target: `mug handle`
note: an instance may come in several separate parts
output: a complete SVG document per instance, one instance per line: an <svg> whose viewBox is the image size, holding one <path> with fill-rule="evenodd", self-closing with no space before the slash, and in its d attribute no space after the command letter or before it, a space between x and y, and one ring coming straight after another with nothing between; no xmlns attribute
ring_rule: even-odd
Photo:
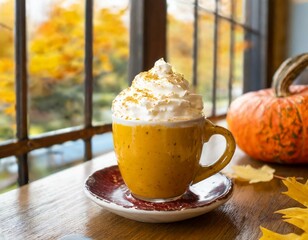
<svg viewBox="0 0 308 240"><path fill-rule="evenodd" d="M214 124L210 121L206 119L205 119L203 131L203 136L204 138L203 143L208 142L211 137L212 136L216 134L222 135L226 140L226 147L224 152L220 158L210 165L206 166L199 165L199 169L198 169L194 179L193 184L201 181L213 175L223 169L231 160L235 151L236 145L234 138L231 132L225 128L218 126Z"/></svg>

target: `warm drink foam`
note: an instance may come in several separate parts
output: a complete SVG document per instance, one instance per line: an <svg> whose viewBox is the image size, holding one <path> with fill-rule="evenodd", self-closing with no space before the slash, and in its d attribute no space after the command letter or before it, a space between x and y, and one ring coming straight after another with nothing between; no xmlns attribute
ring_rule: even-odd
<svg viewBox="0 0 308 240"><path fill-rule="evenodd" d="M142 72L136 76L132 83L132 86L122 91L114 100L112 106L113 115L114 117L126 120L159 121L177 121L193 119L203 116L203 103L201 95L195 94L191 91L190 92L188 81L184 79L183 75L174 71L169 63L166 63L162 58L155 63L153 68L147 72Z"/></svg>

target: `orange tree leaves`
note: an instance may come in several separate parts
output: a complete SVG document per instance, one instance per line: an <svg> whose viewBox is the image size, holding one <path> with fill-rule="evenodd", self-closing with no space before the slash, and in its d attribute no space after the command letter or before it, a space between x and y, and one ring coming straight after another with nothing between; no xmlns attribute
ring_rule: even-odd
<svg viewBox="0 0 308 240"><path fill-rule="evenodd" d="M0 102L1 106L0 111L2 111L7 115L11 117L14 116L15 110L14 111L15 106L14 81L14 77L13 48L13 28L14 18L13 11L14 1L5 1L0 4L0 66Z"/></svg>
<svg viewBox="0 0 308 240"><path fill-rule="evenodd" d="M79 0L75 1L75 4L67 5L65 0L55 0L49 7L46 18L41 22L34 24L28 17L28 70L30 91L33 107L40 104L42 110L43 106L44 96L59 96L57 92L61 86L74 87L77 85L81 86L84 79L84 48L85 44L84 39L84 1ZM128 54L128 29L124 21L125 9L111 10L110 9L94 7L94 14L93 29L94 33L93 42L94 61L93 68L94 79L98 81L100 87L103 74L113 74L113 79L110 84L113 86L115 84L119 85L119 79L124 76L124 72L120 77L118 66L127 64ZM6 1L0 4L1 21L0 30L0 101L2 114L10 114L13 116L15 112L15 103L13 35L13 15L14 17L13 1ZM119 86L115 91L119 91ZM34 102L38 100L38 104Z"/></svg>
<svg viewBox="0 0 308 240"><path fill-rule="evenodd" d="M14 116L15 112L15 100L14 87L14 83L12 78L14 70L14 64L12 59L8 58L4 58L0 59L0 101L4 107L3 111L8 115Z"/></svg>
<svg viewBox="0 0 308 240"><path fill-rule="evenodd" d="M40 25L34 34L30 42L30 55L29 70L32 78L39 78L44 80L42 84L48 85L50 82L59 81L70 78L79 83L83 81L84 67L84 12L80 4L76 4L72 5L68 8L58 4L50 10L50 18L45 22ZM113 70L113 65L110 58L128 57L128 40L126 36L127 29L124 25L122 18L125 12L121 10L112 13L109 9L100 9L95 12L94 27L93 49L94 55L94 78L105 72L109 72ZM37 83L42 81L35 81L35 88L38 89Z"/></svg>

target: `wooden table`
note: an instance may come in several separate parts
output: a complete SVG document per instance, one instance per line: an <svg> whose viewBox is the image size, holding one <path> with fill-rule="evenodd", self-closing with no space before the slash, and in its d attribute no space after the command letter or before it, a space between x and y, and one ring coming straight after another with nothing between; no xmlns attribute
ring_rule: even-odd
<svg viewBox="0 0 308 240"><path fill-rule="evenodd" d="M191 239L228 240L233 239L250 240L261 238L260 225L284 234L290 231L299 231L288 224L283 222L280 214L273 214L276 210L298 205L295 201L282 194L286 189L280 180L276 179L268 183L250 184L236 183L233 196L228 202L211 212L195 218L175 223L155 224L138 222L120 217L105 210L88 199L83 192L84 181L90 174L106 165L110 161L114 161L114 153L112 152L93 160L34 182L19 189L0 195L0 239L10 240L15 239L119 239ZM301 176L307 179L308 175L307 166L292 166L270 165L275 168L278 175L287 176ZM233 164L250 164L254 166L261 166L262 164L251 159L238 149L231 163L226 170L227 172Z"/></svg>

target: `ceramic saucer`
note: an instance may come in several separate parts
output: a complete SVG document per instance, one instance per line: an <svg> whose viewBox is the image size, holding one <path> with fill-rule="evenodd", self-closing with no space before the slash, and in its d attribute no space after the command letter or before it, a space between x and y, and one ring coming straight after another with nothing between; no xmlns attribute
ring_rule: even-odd
<svg viewBox="0 0 308 240"><path fill-rule="evenodd" d="M137 199L132 196L124 183L117 165L113 166L107 167L95 172L86 179L84 190L87 196L96 203L106 209L118 215L141 222L174 222L198 216L210 211L224 203L231 197L233 188L232 181L224 175L219 173L190 187L189 191L177 200L165 203L157 203L147 202Z"/></svg>

